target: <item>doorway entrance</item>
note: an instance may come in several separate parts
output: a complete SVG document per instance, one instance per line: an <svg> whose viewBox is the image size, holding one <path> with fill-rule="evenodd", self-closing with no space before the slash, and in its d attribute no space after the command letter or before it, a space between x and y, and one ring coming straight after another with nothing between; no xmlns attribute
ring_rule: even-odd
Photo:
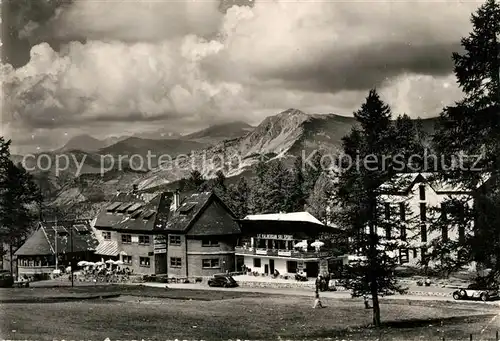
<svg viewBox="0 0 500 341"><path fill-rule="evenodd" d="M297 273L297 261L287 261L287 272L290 273Z"/></svg>

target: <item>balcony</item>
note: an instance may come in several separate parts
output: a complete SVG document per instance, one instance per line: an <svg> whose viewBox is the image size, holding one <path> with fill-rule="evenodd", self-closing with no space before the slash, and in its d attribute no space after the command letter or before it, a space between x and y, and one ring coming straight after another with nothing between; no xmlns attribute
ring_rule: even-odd
<svg viewBox="0 0 500 341"><path fill-rule="evenodd" d="M259 248L243 247L238 246L234 248L236 254L245 255L251 255L272 256L285 257L305 259L312 258L321 258L331 256L334 254L330 251L318 251L320 252L312 251L281 250L263 249Z"/></svg>

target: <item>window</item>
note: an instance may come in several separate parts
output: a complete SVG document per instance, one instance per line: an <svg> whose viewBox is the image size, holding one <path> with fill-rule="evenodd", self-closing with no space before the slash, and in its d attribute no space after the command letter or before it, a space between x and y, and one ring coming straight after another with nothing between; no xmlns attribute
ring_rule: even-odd
<svg viewBox="0 0 500 341"><path fill-rule="evenodd" d="M420 200L426 200L425 191L425 187L424 185L420 185L419 188L419 196Z"/></svg>
<svg viewBox="0 0 500 341"><path fill-rule="evenodd" d="M448 211L447 207L447 203L441 203L441 218L445 221L447 221L448 216L447 215Z"/></svg>
<svg viewBox="0 0 500 341"><path fill-rule="evenodd" d="M427 249L426 247L422 247L421 250L421 262L424 264L426 264L428 259L427 258Z"/></svg>
<svg viewBox="0 0 500 341"><path fill-rule="evenodd" d="M122 256L122 260L124 264L132 264L132 256L124 256L126 255Z"/></svg>
<svg viewBox="0 0 500 341"><path fill-rule="evenodd" d="M211 268L215 269L220 268L219 259L203 259L202 262L202 267L205 268Z"/></svg>
<svg viewBox="0 0 500 341"><path fill-rule="evenodd" d="M131 235L128 234L124 235L126 234L122 235L122 243L131 243L131 239L132 241Z"/></svg>
<svg viewBox="0 0 500 341"><path fill-rule="evenodd" d="M261 266L261 259L259 258L254 258L253 261L253 266L257 268L260 268Z"/></svg>
<svg viewBox="0 0 500 341"><path fill-rule="evenodd" d="M174 268L180 268L182 264L182 262L181 258L177 257L171 257L170 260L170 266Z"/></svg>
<svg viewBox="0 0 500 341"><path fill-rule="evenodd" d="M426 209L426 205L425 203L421 203L420 206L420 218L421 222L426 222L426 216L427 218Z"/></svg>
<svg viewBox="0 0 500 341"><path fill-rule="evenodd" d="M464 243L465 241L465 226L463 224L459 224L458 229L459 239L459 243Z"/></svg>
<svg viewBox="0 0 500 341"><path fill-rule="evenodd" d="M448 240L448 226L444 225L442 227L442 239L444 242Z"/></svg>
<svg viewBox="0 0 500 341"><path fill-rule="evenodd" d="M405 220L406 222L406 214L405 216L406 212L405 203L403 202L401 203L399 203L400 211L400 220L404 222Z"/></svg>
<svg viewBox="0 0 500 341"><path fill-rule="evenodd" d="M386 220L390 220L391 214L391 210L390 203L385 203L385 218Z"/></svg>
<svg viewBox="0 0 500 341"><path fill-rule="evenodd" d="M180 246L181 244L181 236L177 235L169 235L169 245Z"/></svg>
<svg viewBox="0 0 500 341"><path fill-rule="evenodd" d="M386 238L389 239L391 238L391 227L389 226L385 228L385 230Z"/></svg>
<svg viewBox="0 0 500 341"><path fill-rule="evenodd" d="M202 240L202 246L204 247L219 246L219 242L216 240Z"/></svg>
<svg viewBox="0 0 500 341"><path fill-rule="evenodd" d="M139 244L148 245L150 244L150 237L148 236L141 236L140 234L139 239Z"/></svg>
<svg viewBox="0 0 500 341"><path fill-rule="evenodd" d="M409 259L409 254L408 249L401 249L400 252L400 262L401 264L408 263Z"/></svg>
<svg viewBox="0 0 500 341"><path fill-rule="evenodd" d="M427 242L427 227L425 223L422 223L421 226L421 242Z"/></svg>
<svg viewBox="0 0 500 341"><path fill-rule="evenodd" d="M406 228L403 224L403 226L401 226L401 237L400 237L402 241L406 241Z"/></svg>
<svg viewBox="0 0 500 341"><path fill-rule="evenodd" d="M103 231L102 234L104 240L111 240L111 232L107 231Z"/></svg>
<svg viewBox="0 0 500 341"><path fill-rule="evenodd" d="M459 236L459 243L463 243L465 240L465 224L466 206L463 204L459 204L459 208L458 206L459 212L458 232Z"/></svg>
<svg viewBox="0 0 500 341"><path fill-rule="evenodd" d="M140 257L140 266L145 267L149 267L150 265L150 258L148 257Z"/></svg>

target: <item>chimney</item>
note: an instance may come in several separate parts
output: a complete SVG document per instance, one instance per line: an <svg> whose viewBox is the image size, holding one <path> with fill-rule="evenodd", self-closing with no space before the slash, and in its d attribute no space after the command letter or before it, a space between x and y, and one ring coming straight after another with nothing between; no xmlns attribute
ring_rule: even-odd
<svg viewBox="0 0 500 341"><path fill-rule="evenodd" d="M173 194L173 209L176 210L177 210L180 204L180 198L179 191L177 188Z"/></svg>

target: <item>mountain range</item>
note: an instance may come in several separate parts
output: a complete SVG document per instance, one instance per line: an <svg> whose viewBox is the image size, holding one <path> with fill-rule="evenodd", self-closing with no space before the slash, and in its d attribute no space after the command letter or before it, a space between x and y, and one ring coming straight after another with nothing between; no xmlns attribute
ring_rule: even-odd
<svg viewBox="0 0 500 341"><path fill-rule="evenodd" d="M80 202L104 200L120 190L130 190L133 184L137 184L140 190L150 192L175 186L177 181L188 176L193 169L197 169L206 177L212 177L218 169L224 169L225 175L233 181L244 174L251 174L253 167L263 155L269 160L277 158L308 157L318 149L334 154L340 150L342 139L356 123L355 118L333 114L308 114L296 109L288 109L276 115L268 117L257 126L253 127L243 122L233 122L214 126L188 135L156 139L150 139L138 137L126 137L118 139L113 143L84 135L75 137L59 150L49 153L53 162L59 153L69 154L74 160L84 161L80 176L74 176L76 169L74 164L57 177L52 167L46 172L34 172L38 180L44 182L45 186L51 189L53 204L64 205ZM133 154L140 155L146 159L147 153L157 155L169 155L164 159L152 158L150 165L138 164L141 158L129 158ZM424 130L429 134L433 134L436 118L422 120ZM101 163L105 166L107 171L101 175ZM119 157L123 159L120 166L116 162Z"/></svg>

